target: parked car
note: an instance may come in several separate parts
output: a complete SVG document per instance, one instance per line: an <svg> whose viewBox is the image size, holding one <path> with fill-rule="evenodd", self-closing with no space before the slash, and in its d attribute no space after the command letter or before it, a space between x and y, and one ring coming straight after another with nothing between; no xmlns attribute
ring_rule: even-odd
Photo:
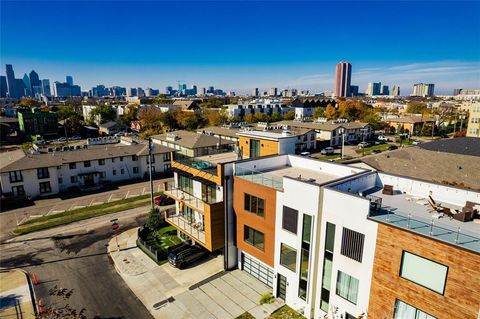
<svg viewBox="0 0 480 319"><path fill-rule="evenodd" d="M79 135L75 135L71 137L70 140L80 140L83 138Z"/></svg>
<svg viewBox="0 0 480 319"><path fill-rule="evenodd" d="M327 155L334 154L334 148L332 147L327 147L323 149L322 148L321 153L323 155Z"/></svg>
<svg viewBox="0 0 480 319"><path fill-rule="evenodd" d="M372 154L377 154L381 153L381 150L377 149L373 150L372 149Z"/></svg>
<svg viewBox="0 0 480 319"><path fill-rule="evenodd" d="M377 140L380 141L388 142L388 138L385 136L381 135L377 137Z"/></svg>
<svg viewBox="0 0 480 319"><path fill-rule="evenodd" d="M198 246L188 246L190 247L185 247L181 249L174 250L168 254L168 258L169 264L177 268L181 269L190 264L207 256L208 252L207 250Z"/></svg>
<svg viewBox="0 0 480 319"><path fill-rule="evenodd" d="M398 149L398 147L394 145L390 145L388 148L389 152L390 151Z"/></svg>
<svg viewBox="0 0 480 319"><path fill-rule="evenodd" d="M164 205L170 205L175 203L175 200L172 198L165 195L166 194L161 194L161 195L155 198L154 201L155 205L163 206Z"/></svg>
<svg viewBox="0 0 480 319"><path fill-rule="evenodd" d="M358 144L358 147L361 148L365 148L370 146L371 145L367 142L362 142Z"/></svg>
<svg viewBox="0 0 480 319"><path fill-rule="evenodd" d="M311 153L309 152L301 152L300 155L302 156L306 156L307 157L311 155Z"/></svg>
<svg viewBox="0 0 480 319"><path fill-rule="evenodd" d="M60 139L59 137L57 141L60 142L66 142L67 139L64 137L60 137Z"/></svg>
<svg viewBox="0 0 480 319"><path fill-rule="evenodd" d="M418 145L422 143L421 141L417 140L416 140L412 142L412 145Z"/></svg>

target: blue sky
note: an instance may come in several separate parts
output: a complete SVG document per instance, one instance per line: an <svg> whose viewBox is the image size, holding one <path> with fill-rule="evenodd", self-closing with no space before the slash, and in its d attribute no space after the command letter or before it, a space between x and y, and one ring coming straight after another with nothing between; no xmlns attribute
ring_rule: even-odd
<svg viewBox="0 0 480 319"><path fill-rule="evenodd" d="M207 2L77 1L5 1L1 0L1 68L4 75L5 63L13 63L17 78L34 68L42 78L63 81L66 74L73 75L76 82L85 90L96 84L151 87L163 89L166 85L175 85L177 80L202 87L212 85L226 89L245 92L254 86L263 89L273 86L282 88L293 87L319 92L333 89L334 65L343 59L353 64L353 84L358 84L363 92L368 82L377 81L390 85L400 85L404 94L410 93L414 82L432 82L436 84L436 93L450 93L454 87L480 88L480 3L475 1L460 2L376 1L319 1Z"/></svg>

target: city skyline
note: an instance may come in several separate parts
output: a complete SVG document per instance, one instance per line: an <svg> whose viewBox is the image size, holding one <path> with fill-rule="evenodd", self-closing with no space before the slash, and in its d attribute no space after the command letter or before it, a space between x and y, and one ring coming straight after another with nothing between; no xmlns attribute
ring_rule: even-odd
<svg viewBox="0 0 480 319"><path fill-rule="evenodd" d="M417 2L414 11L409 2L390 3L374 2L353 3L345 1L339 4L327 2L271 2L225 3L182 2L177 3L141 2L140 6L149 6L149 10L142 11L142 19L127 19L118 24L118 17L132 9L129 2L113 2L115 10L111 10L112 2L98 4L93 13L87 4L79 2L6 2L2 4L1 57L3 63L15 64L18 74L28 73L33 69L52 81L64 81L66 75L72 74L81 88L90 88L99 84L111 86L164 88L177 82L193 83L200 87L213 86L248 94L254 86L266 90L271 87L285 88L292 87L318 92L334 91L335 64L342 60L349 61L353 65L352 85L360 85L360 92L364 92L369 82L380 82L405 88L403 94L411 94L414 82L436 83L436 94L450 94L454 88L476 89L480 82L480 40L480 22L473 16L480 4L474 2L464 3L441 2L433 6L428 2ZM363 35L372 28L364 19L375 19L371 22L379 25L372 40L366 42ZM30 33L32 21L41 20L43 37ZM342 8L342 17L323 13L321 21L316 18L318 12L334 12ZM404 17L393 25L388 11ZM182 26L176 22L176 15L167 12L183 14ZM78 23L87 13L90 24ZM71 18L70 10L76 10L78 18ZM293 22L297 16L302 16L301 23ZM54 45L61 38L63 45ZM336 23L339 17L346 23ZM155 17L162 13L161 22ZM205 12L200 17L198 10ZM469 46L457 45L464 42Z"/></svg>

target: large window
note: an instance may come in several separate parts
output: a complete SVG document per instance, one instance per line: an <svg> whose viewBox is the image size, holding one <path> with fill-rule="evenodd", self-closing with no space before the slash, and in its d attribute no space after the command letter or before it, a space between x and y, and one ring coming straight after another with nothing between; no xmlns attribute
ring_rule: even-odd
<svg viewBox="0 0 480 319"><path fill-rule="evenodd" d="M183 175L178 175L178 187L185 192L191 194L193 194L193 180Z"/></svg>
<svg viewBox="0 0 480 319"><path fill-rule="evenodd" d="M285 206L283 206L283 210L282 227L283 229L291 232L295 234L297 234L298 215L298 211L289 207Z"/></svg>
<svg viewBox="0 0 480 319"><path fill-rule="evenodd" d="M264 234L246 225L244 227L244 241L257 248L263 251L264 249Z"/></svg>
<svg viewBox="0 0 480 319"><path fill-rule="evenodd" d="M50 182L41 182L40 184L39 182L39 187L40 193L47 193L51 192L51 189Z"/></svg>
<svg viewBox="0 0 480 319"><path fill-rule="evenodd" d="M132 155L132 161L138 161L138 156L136 155Z"/></svg>
<svg viewBox="0 0 480 319"><path fill-rule="evenodd" d="M289 246L282 243L281 246L280 264L294 272L296 272L296 259L297 251L293 248Z"/></svg>
<svg viewBox="0 0 480 319"><path fill-rule="evenodd" d="M13 171L9 172L9 178L11 183L17 182L21 182L23 179L21 171Z"/></svg>
<svg viewBox="0 0 480 319"><path fill-rule="evenodd" d="M100 166L106 165L105 164L105 159L99 159L98 162Z"/></svg>
<svg viewBox="0 0 480 319"><path fill-rule="evenodd" d="M362 263L363 248L364 244L364 234L354 231L344 227L343 230L342 235L341 254L345 256L355 260Z"/></svg>
<svg viewBox="0 0 480 319"><path fill-rule="evenodd" d="M164 153L163 156L163 160L164 162L169 161L171 160L170 153L169 151L168 153Z"/></svg>
<svg viewBox="0 0 480 319"><path fill-rule="evenodd" d="M443 295L445 287L448 269L448 267L446 266L406 251L403 251L400 273L400 276L417 284Z"/></svg>
<svg viewBox="0 0 480 319"><path fill-rule="evenodd" d="M357 302L358 294L359 280L345 273L338 271L337 276L336 294L354 304L358 303Z"/></svg>
<svg viewBox="0 0 480 319"><path fill-rule="evenodd" d="M17 186L12 186L12 192L14 196L25 196L25 191L23 185L19 185Z"/></svg>
<svg viewBox="0 0 480 319"><path fill-rule="evenodd" d="M37 175L38 179L42 179L49 178L49 172L48 168L38 168L37 171Z"/></svg>
<svg viewBox="0 0 480 319"><path fill-rule="evenodd" d="M91 161L84 161L84 167L91 167Z"/></svg>
<svg viewBox="0 0 480 319"><path fill-rule="evenodd" d="M244 196L244 208L245 210L253 213L261 217L264 217L264 199L259 198L255 196L245 193Z"/></svg>
<svg viewBox="0 0 480 319"><path fill-rule="evenodd" d="M250 158L259 157L260 155L260 140L250 139Z"/></svg>
<svg viewBox="0 0 480 319"><path fill-rule="evenodd" d="M302 239L302 243L300 263L300 270L299 291L298 296L304 300L306 300L307 294L308 279L309 267L310 247L311 233L311 224L312 216L305 214L303 214L303 222Z"/></svg>
<svg viewBox="0 0 480 319"><path fill-rule="evenodd" d="M327 222L326 226L325 245L324 258L322 279L321 300L320 307L323 311L328 312L329 306L329 301L331 285L331 279L333 258L333 254L335 233L335 225Z"/></svg>
<svg viewBox="0 0 480 319"><path fill-rule="evenodd" d="M202 200L208 203L215 203L216 201L216 186L213 186L205 184L202 183Z"/></svg>
<svg viewBox="0 0 480 319"><path fill-rule="evenodd" d="M76 163L69 163L69 169L76 169Z"/></svg>
<svg viewBox="0 0 480 319"><path fill-rule="evenodd" d="M394 319L436 319L436 318L405 303L400 300L396 299L395 306Z"/></svg>

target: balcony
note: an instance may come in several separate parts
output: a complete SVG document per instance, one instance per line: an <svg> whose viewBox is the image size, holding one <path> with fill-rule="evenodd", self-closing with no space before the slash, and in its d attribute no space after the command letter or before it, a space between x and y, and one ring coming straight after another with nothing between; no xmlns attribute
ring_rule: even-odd
<svg viewBox="0 0 480 319"><path fill-rule="evenodd" d="M164 193L168 196L174 199L179 202L183 202L184 204L197 211L204 213L206 209L206 202L190 194L179 188L173 183L166 183Z"/></svg>
<svg viewBox="0 0 480 319"><path fill-rule="evenodd" d="M194 239L204 245L206 244L206 238L204 228L204 224L195 220L190 217L185 216L181 214L176 214L175 210L167 210L165 213L165 220L169 223L173 225L178 229L182 231L187 234Z"/></svg>

